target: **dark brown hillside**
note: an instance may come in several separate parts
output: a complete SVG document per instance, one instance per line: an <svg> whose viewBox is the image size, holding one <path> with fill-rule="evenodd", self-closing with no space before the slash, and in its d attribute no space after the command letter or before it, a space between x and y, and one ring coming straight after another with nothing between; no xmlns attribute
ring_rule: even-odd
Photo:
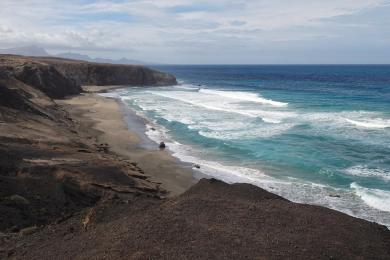
<svg viewBox="0 0 390 260"><path fill-rule="evenodd" d="M390 233L385 227L348 216L339 212L320 207L293 203L261 189L247 184L230 185L213 179L202 180L181 196L167 200L155 200L140 197L129 201L113 200L97 205L58 225L50 225L40 232L20 240L19 247L14 248L14 256L18 259L52 259L60 256L66 259L388 259L390 255ZM83 225L88 218L88 226Z"/></svg>

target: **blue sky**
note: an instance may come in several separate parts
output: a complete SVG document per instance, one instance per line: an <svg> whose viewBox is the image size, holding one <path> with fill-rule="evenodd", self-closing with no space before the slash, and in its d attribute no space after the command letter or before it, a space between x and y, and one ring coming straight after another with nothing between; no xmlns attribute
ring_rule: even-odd
<svg viewBox="0 0 390 260"><path fill-rule="evenodd" d="M117 58L123 57L154 62L181 64L215 64L226 63L231 64L318 63L390 63L390 0L330 0L326 1L312 0L271 0L216 0L212 1L198 0L119 0L115 1L69 0L0 0L0 48L4 48L34 44L44 47L52 53L71 51L96 57Z"/></svg>

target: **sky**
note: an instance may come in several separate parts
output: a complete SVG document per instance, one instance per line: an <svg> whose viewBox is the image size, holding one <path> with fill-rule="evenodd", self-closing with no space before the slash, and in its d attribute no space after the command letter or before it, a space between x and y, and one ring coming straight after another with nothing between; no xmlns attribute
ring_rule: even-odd
<svg viewBox="0 0 390 260"><path fill-rule="evenodd" d="M90 55L91 57L118 58L123 57L151 62L175 64L337 64L390 63L390 0L229 0L110 0L0 0L0 48L6 48L30 45L42 46L51 53L72 52Z"/></svg>

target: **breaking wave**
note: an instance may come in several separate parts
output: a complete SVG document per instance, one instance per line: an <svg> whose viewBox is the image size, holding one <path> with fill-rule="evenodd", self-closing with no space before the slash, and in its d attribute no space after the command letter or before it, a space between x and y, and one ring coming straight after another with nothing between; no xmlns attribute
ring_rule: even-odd
<svg viewBox="0 0 390 260"><path fill-rule="evenodd" d="M266 99L257 94L253 93L244 92L236 91L227 91L204 89L200 89L199 92L202 93L211 94L233 99L245 101L258 103L265 104L277 107L285 107L289 104L287 103L272 100L270 99Z"/></svg>

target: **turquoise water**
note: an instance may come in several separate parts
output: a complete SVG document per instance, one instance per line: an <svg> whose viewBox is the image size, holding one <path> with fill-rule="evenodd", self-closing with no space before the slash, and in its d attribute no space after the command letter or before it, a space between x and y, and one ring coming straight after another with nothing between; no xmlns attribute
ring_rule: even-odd
<svg viewBox="0 0 390 260"><path fill-rule="evenodd" d="M128 106L150 121L148 135L157 142L165 141L174 155L184 161L200 164L202 173L230 182L248 182L264 188L294 201L322 205L342 211L346 213L390 226L390 66L165 66L157 68L175 74L180 82L180 86L152 88L134 88L122 90L117 93Z"/></svg>

